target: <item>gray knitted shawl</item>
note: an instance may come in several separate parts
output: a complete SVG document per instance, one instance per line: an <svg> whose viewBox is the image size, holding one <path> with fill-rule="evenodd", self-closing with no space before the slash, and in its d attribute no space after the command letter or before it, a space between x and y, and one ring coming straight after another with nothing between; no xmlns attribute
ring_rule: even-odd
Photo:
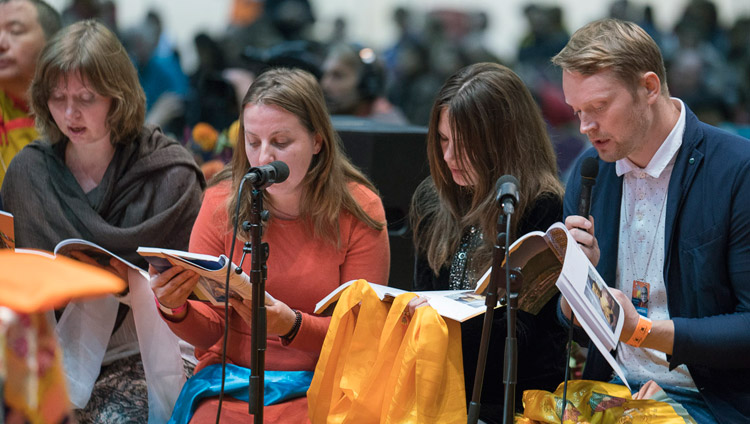
<svg viewBox="0 0 750 424"><path fill-rule="evenodd" d="M135 253L138 246L151 246L187 250L192 226L200 207L205 180L190 154L178 143L162 134L158 128L146 126L132 143L117 146L115 154L99 186L87 194L81 188L64 162L65 141L54 145L37 140L26 147L12 161L0 192L6 209L15 215L16 247L52 250L59 241L69 238L80 238L96 243L129 261L145 268L147 263Z"/></svg>

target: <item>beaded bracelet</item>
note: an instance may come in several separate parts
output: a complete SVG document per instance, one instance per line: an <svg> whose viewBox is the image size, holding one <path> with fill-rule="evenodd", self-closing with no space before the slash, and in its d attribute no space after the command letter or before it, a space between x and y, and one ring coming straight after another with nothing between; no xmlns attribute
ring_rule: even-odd
<svg viewBox="0 0 750 424"><path fill-rule="evenodd" d="M302 315L300 311L293 309L295 315L295 319L294 323L292 327L288 333L279 337L282 339L282 343L286 345L290 343L295 337L298 332L300 327L301 327Z"/></svg>
<svg viewBox="0 0 750 424"><path fill-rule="evenodd" d="M630 338L626 342L626 344L636 347L639 347L650 333L652 328L652 321L646 317L640 316L639 321L633 333Z"/></svg>
<svg viewBox="0 0 750 424"><path fill-rule="evenodd" d="M155 301L158 308L164 315L169 316L173 316L182 313L187 307L188 303L187 301L181 306L177 308L170 308L160 303L157 297L154 296Z"/></svg>

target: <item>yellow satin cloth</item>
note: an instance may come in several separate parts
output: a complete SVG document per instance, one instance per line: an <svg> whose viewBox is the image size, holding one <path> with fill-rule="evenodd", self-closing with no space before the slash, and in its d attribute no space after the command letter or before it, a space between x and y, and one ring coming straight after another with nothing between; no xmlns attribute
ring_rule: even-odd
<svg viewBox="0 0 750 424"><path fill-rule="evenodd" d="M359 280L346 289L338 300L307 397L309 408L309 417L312 423L465 423L467 418L463 374L460 327L459 323L450 320L446 321L431 307L418 308L412 318L407 316L407 304L415 296L412 292L400 295L392 303L382 302L365 280Z"/></svg>
<svg viewBox="0 0 750 424"><path fill-rule="evenodd" d="M587 380L570 380L568 384L567 407L565 411L564 423L617 424L623 423L634 424L656 424L695 423L691 418L684 418L677 414L672 406L667 403L651 399L634 400L627 386ZM528 390L523 393L524 415L516 417L515 424L560 423L559 413L562 405L563 384L560 384L554 393L538 390Z"/></svg>

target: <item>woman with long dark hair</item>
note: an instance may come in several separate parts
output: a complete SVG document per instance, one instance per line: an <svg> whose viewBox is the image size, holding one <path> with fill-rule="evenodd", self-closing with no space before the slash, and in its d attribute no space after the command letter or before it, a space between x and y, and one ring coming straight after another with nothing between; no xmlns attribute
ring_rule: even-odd
<svg viewBox="0 0 750 424"><path fill-rule="evenodd" d="M479 63L461 69L447 80L438 95L432 110L427 139L427 151L431 174L418 188L413 197L411 213L417 257L415 271L415 290L474 289L477 281L491 265L499 209L496 200L495 184L499 177L510 173L520 181L520 200L511 221L511 239L534 230L544 230L562 217L562 187L558 179L554 152L539 110L527 88L514 72L500 64ZM520 406L522 392L526 389L553 390L563 380L565 334L555 319L556 295L537 316L518 311L519 360L516 405ZM503 421L503 357L506 327L505 309L497 309L495 316L481 402L481 418L488 422ZM483 317L477 317L462 324L464 367L467 397L472 394Z"/></svg>

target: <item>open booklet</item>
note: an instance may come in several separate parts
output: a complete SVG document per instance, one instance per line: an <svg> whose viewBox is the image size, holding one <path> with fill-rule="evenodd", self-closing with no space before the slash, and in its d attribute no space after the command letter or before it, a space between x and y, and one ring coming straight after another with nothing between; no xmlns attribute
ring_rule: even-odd
<svg viewBox="0 0 750 424"><path fill-rule="evenodd" d="M601 277L562 223L558 222L550 226L546 232L536 231L525 234L510 246L510 261L512 267L520 267L523 278L523 284L519 291L519 308L528 312L537 313L555 293L557 288L574 308L576 315L583 318L608 350L613 350L616 346L623 323L620 305L612 295ZM480 293L484 292L489 282L491 267L479 280L476 291ZM504 296L505 287L498 287L499 296Z"/></svg>
<svg viewBox="0 0 750 424"><path fill-rule="evenodd" d="M72 257L70 252L77 251L82 252L93 259L102 266L110 266L110 260L115 259L148 279L148 273L141 268L124 259L104 248L87 240L71 238L60 241L51 253L44 250L20 248L15 249L16 252L31 253L47 256L53 258L59 255L61 256Z"/></svg>
<svg viewBox="0 0 750 424"><path fill-rule="evenodd" d="M161 248L149 247L139 247L137 251L143 257L159 272L163 272L175 265L194 271L200 275L199 283L194 290L194 294L199 300L208 301L214 305L223 305L226 299L225 292L225 286L227 270L230 266L229 296L238 299L252 299L252 286L249 276L244 272L238 274L234 271L237 267L225 255L215 256ZM264 298L267 305L274 298L266 292Z"/></svg>
<svg viewBox="0 0 750 424"><path fill-rule="evenodd" d="M484 313L486 309L485 297L472 290L449 290L447 291L421 291L411 292L427 298L430 305L443 317L461 322ZM331 312L332 307L345 289L357 280L352 280L341 285L316 304L315 313L320 314L327 314ZM382 301L390 302L399 295L410 292L399 288L385 286L373 283L368 283Z"/></svg>
<svg viewBox="0 0 750 424"><path fill-rule="evenodd" d="M624 317L623 309L593 265L562 223L556 223L547 230L547 234L553 242L549 246L556 251L556 255L562 260L562 268L555 284L567 301L580 324L594 344L608 362L620 379L627 385L627 381L622 370L610 352L616 348L623 327Z"/></svg>
<svg viewBox="0 0 750 424"><path fill-rule="evenodd" d="M79 251L90 257L103 266L109 266L112 258L116 259L126 265L130 268L138 271L148 278L146 271L113 253L102 247L86 240L73 238L63 240L56 245L53 253L56 255L70 256L71 252L75 251Z"/></svg>
<svg viewBox="0 0 750 424"><path fill-rule="evenodd" d="M525 234L510 245L510 265L514 268L520 268L523 281L518 294L518 305L519 309L536 315L558 291L555 285L561 270L565 252L564 234L562 238L562 247L559 235L554 230L559 223L553 225L545 232L535 231ZM490 267L477 282L475 292L484 293L489 285L492 268ZM502 299L505 295L506 288L503 280L498 286L498 297Z"/></svg>
<svg viewBox="0 0 750 424"><path fill-rule="evenodd" d="M625 318L621 306L611 293L607 285L563 224L559 222L550 226L546 232L536 231L525 234L510 246L510 261L512 267L522 268L523 284L519 292L519 308L528 312L537 313L555 293L554 286L564 296L582 327L621 379L626 382L623 372L610 352L616 348ZM477 291L482 292L489 283L490 268L479 281ZM504 295L504 288L499 288L500 297Z"/></svg>

